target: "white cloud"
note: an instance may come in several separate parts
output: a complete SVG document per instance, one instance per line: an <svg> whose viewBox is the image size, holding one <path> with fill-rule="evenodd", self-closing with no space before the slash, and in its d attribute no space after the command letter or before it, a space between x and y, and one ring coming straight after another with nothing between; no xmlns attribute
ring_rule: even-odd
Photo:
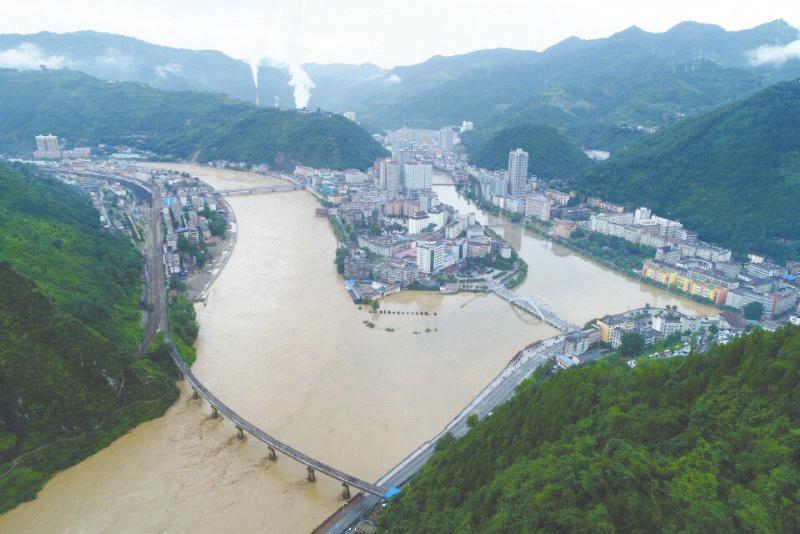
<svg viewBox="0 0 800 534"><path fill-rule="evenodd" d="M67 65L63 56L54 55L52 56L47 56L40 47L34 44L25 42L14 48L4 50L0 51L0 67L19 69L35 69L42 65L52 68L61 68Z"/></svg>
<svg viewBox="0 0 800 534"><path fill-rule="evenodd" d="M113 68L119 71L128 71L133 67L134 61L133 57L125 54L118 50L112 47L108 47L101 56L96 57L96 61L108 67Z"/></svg>
<svg viewBox="0 0 800 534"><path fill-rule="evenodd" d="M171 76L182 76L182 65L178 63L174 62L170 62L165 65L156 66L154 69L156 75L162 78L167 78Z"/></svg>
<svg viewBox="0 0 800 534"><path fill-rule="evenodd" d="M402 80L397 74L393 73L387 78L387 82L391 84L398 84L402 82Z"/></svg>
<svg viewBox="0 0 800 534"><path fill-rule="evenodd" d="M800 59L800 40L797 40L782 46L764 45L748 52L749 60L752 65L775 64L780 65L791 59Z"/></svg>

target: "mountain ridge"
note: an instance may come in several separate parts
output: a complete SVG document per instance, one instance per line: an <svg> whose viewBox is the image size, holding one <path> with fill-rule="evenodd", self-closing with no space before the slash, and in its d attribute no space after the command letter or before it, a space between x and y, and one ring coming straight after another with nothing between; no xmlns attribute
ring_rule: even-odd
<svg viewBox="0 0 800 534"><path fill-rule="evenodd" d="M744 99L683 121L629 146L596 165L572 182L579 190L633 207L646 205L661 215L678 219L705 239L730 247L739 253L760 252L781 259L800 257L800 224L796 216L796 206L800 204L800 79L775 84Z"/></svg>
<svg viewBox="0 0 800 534"><path fill-rule="evenodd" d="M365 130L340 115L262 108L222 95L205 93L166 91L131 82L106 82L79 72L49 70L45 72L0 70L0 87L4 88L4 98L0 99L0 148L17 153L31 152L36 134L54 133L73 146L99 144L124 145L182 159L191 159L196 155L202 160L215 159L287 165L298 163L320 167L365 169L386 153Z"/></svg>

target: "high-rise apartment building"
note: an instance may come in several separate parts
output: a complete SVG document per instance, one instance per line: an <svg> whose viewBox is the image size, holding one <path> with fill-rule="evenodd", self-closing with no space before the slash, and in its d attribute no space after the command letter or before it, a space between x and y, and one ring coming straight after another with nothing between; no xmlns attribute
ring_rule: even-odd
<svg viewBox="0 0 800 534"><path fill-rule="evenodd" d="M416 192L431 189L432 185L432 181L433 169L431 164L407 164L404 165L403 177L405 189L410 192Z"/></svg>
<svg viewBox="0 0 800 534"><path fill-rule="evenodd" d="M454 133L451 127L448 126L441 129L439 133L439 143L441 150L445 153L449 153L453 151L454 143Z"/></svg>
<svg viewBox="0 0 800 534"><path fill-rule="evenodd" d="M528 166L529 158L529 154L520 148L510 151L508 161L509 193L513 195L523 194L527 187Z"/></svg>
<svg viewBox="0 0 800 534"><path fill-rule="evenodd" d="M417 244L417 265L419 272L429 274L434 273L441 269L444 264L445 247L443 242L439 241L419 241Z"/></svg>
<svg viewBox="0 0 800 534"><path fill-rule="evenodd" d="M39 159L59 159L61 156L59 145L58 137L54 135L36 135L36 141L37 149L34 153L34 158Z"/></svg>
<svg viewBox="0 0 800 534"><path fill-rule="evenodd" d="M379 172L379 184L381 189L385 190L391 194L397 194L402 192L403 186L402 168L400 163L397 162L390 159L381 160Z"/></svg>

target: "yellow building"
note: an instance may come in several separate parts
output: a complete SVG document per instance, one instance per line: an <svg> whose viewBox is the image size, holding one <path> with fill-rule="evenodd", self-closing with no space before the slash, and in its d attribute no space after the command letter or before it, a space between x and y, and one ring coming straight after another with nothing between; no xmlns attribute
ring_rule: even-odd
<svg viewBox="0 0 800 534"><path fill-rule="evenodd" d="M702 280L698 280L692 277L687 273L668 267L646 262L642 270L643 276L647 277L664 285L676 288L686 293L699 296L710 300L720 304L724 303L728 292L727 288L714 285Z"/></svg>
<svg viewBox="0 0 800 534"><path fill-rule="evenodd" d="M623 319L617 316L608 316L596 321L596 325L600 332L600 340L606 343L611 343L614 336L614 330L621 330L625 332L632 331L636 325L629 319Z"/></svg>

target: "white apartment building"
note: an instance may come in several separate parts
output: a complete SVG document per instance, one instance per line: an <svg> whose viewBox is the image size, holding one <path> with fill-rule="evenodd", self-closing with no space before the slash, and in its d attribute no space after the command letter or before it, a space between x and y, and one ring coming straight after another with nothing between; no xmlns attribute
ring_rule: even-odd
<svg viewBox="0 0 800 534"><path fill-rule="evenodd" d="M407 226L409 235L415 235L421 233L432 222L429 218L427 214L423 212L419 212L415 214L408 217L406 226Z"/></svg>
<svg viewBox="0 0 800 534"><path fill-rule="evenodd" d="M544 195L538 194L528 195L525 200L525 208L524 212L526 217L533 217L543 221L547 221L550 220L550 199Z"/></svg>
<svg viewBox="0 0 800 534"><path fill-rule="evenodd" d="M58 137L54 135L38 135L35 137L37 149L34 153L34 158L41 159L59 159L61 156Z"/></svg>
<svg viewBox="0 0 800 534"><path fill-rule="evenodd" d="M423 241L417 242L417 267L419 272L429 274L434 273L441 269L444 263L445 247L443 242Z"/></svg>
<svg viewBox="0 0 800 534"><path fill-rule="evenodd" d="M528 168L529 158L529 154L520 148L518 148L509 152L508 165L509 193L513 195L519 195L524 193L527 187Z"/></svg>
<svg viewBox="0 0 800 534"><path fill-rule="evenodd" d="M428 213L429 224L433 223L435 225L435 229L438 229L444 227L447 221L448 213L446 210L439 208L432 208Z"/></svg>
<svg viewBox="0 0 800 534"><path fill-rule="evenodd" d="M405 163L403 172L404 186L407 191L417 191L431 189L432 185L433 168L431 164L413 164Z"/></svg>

